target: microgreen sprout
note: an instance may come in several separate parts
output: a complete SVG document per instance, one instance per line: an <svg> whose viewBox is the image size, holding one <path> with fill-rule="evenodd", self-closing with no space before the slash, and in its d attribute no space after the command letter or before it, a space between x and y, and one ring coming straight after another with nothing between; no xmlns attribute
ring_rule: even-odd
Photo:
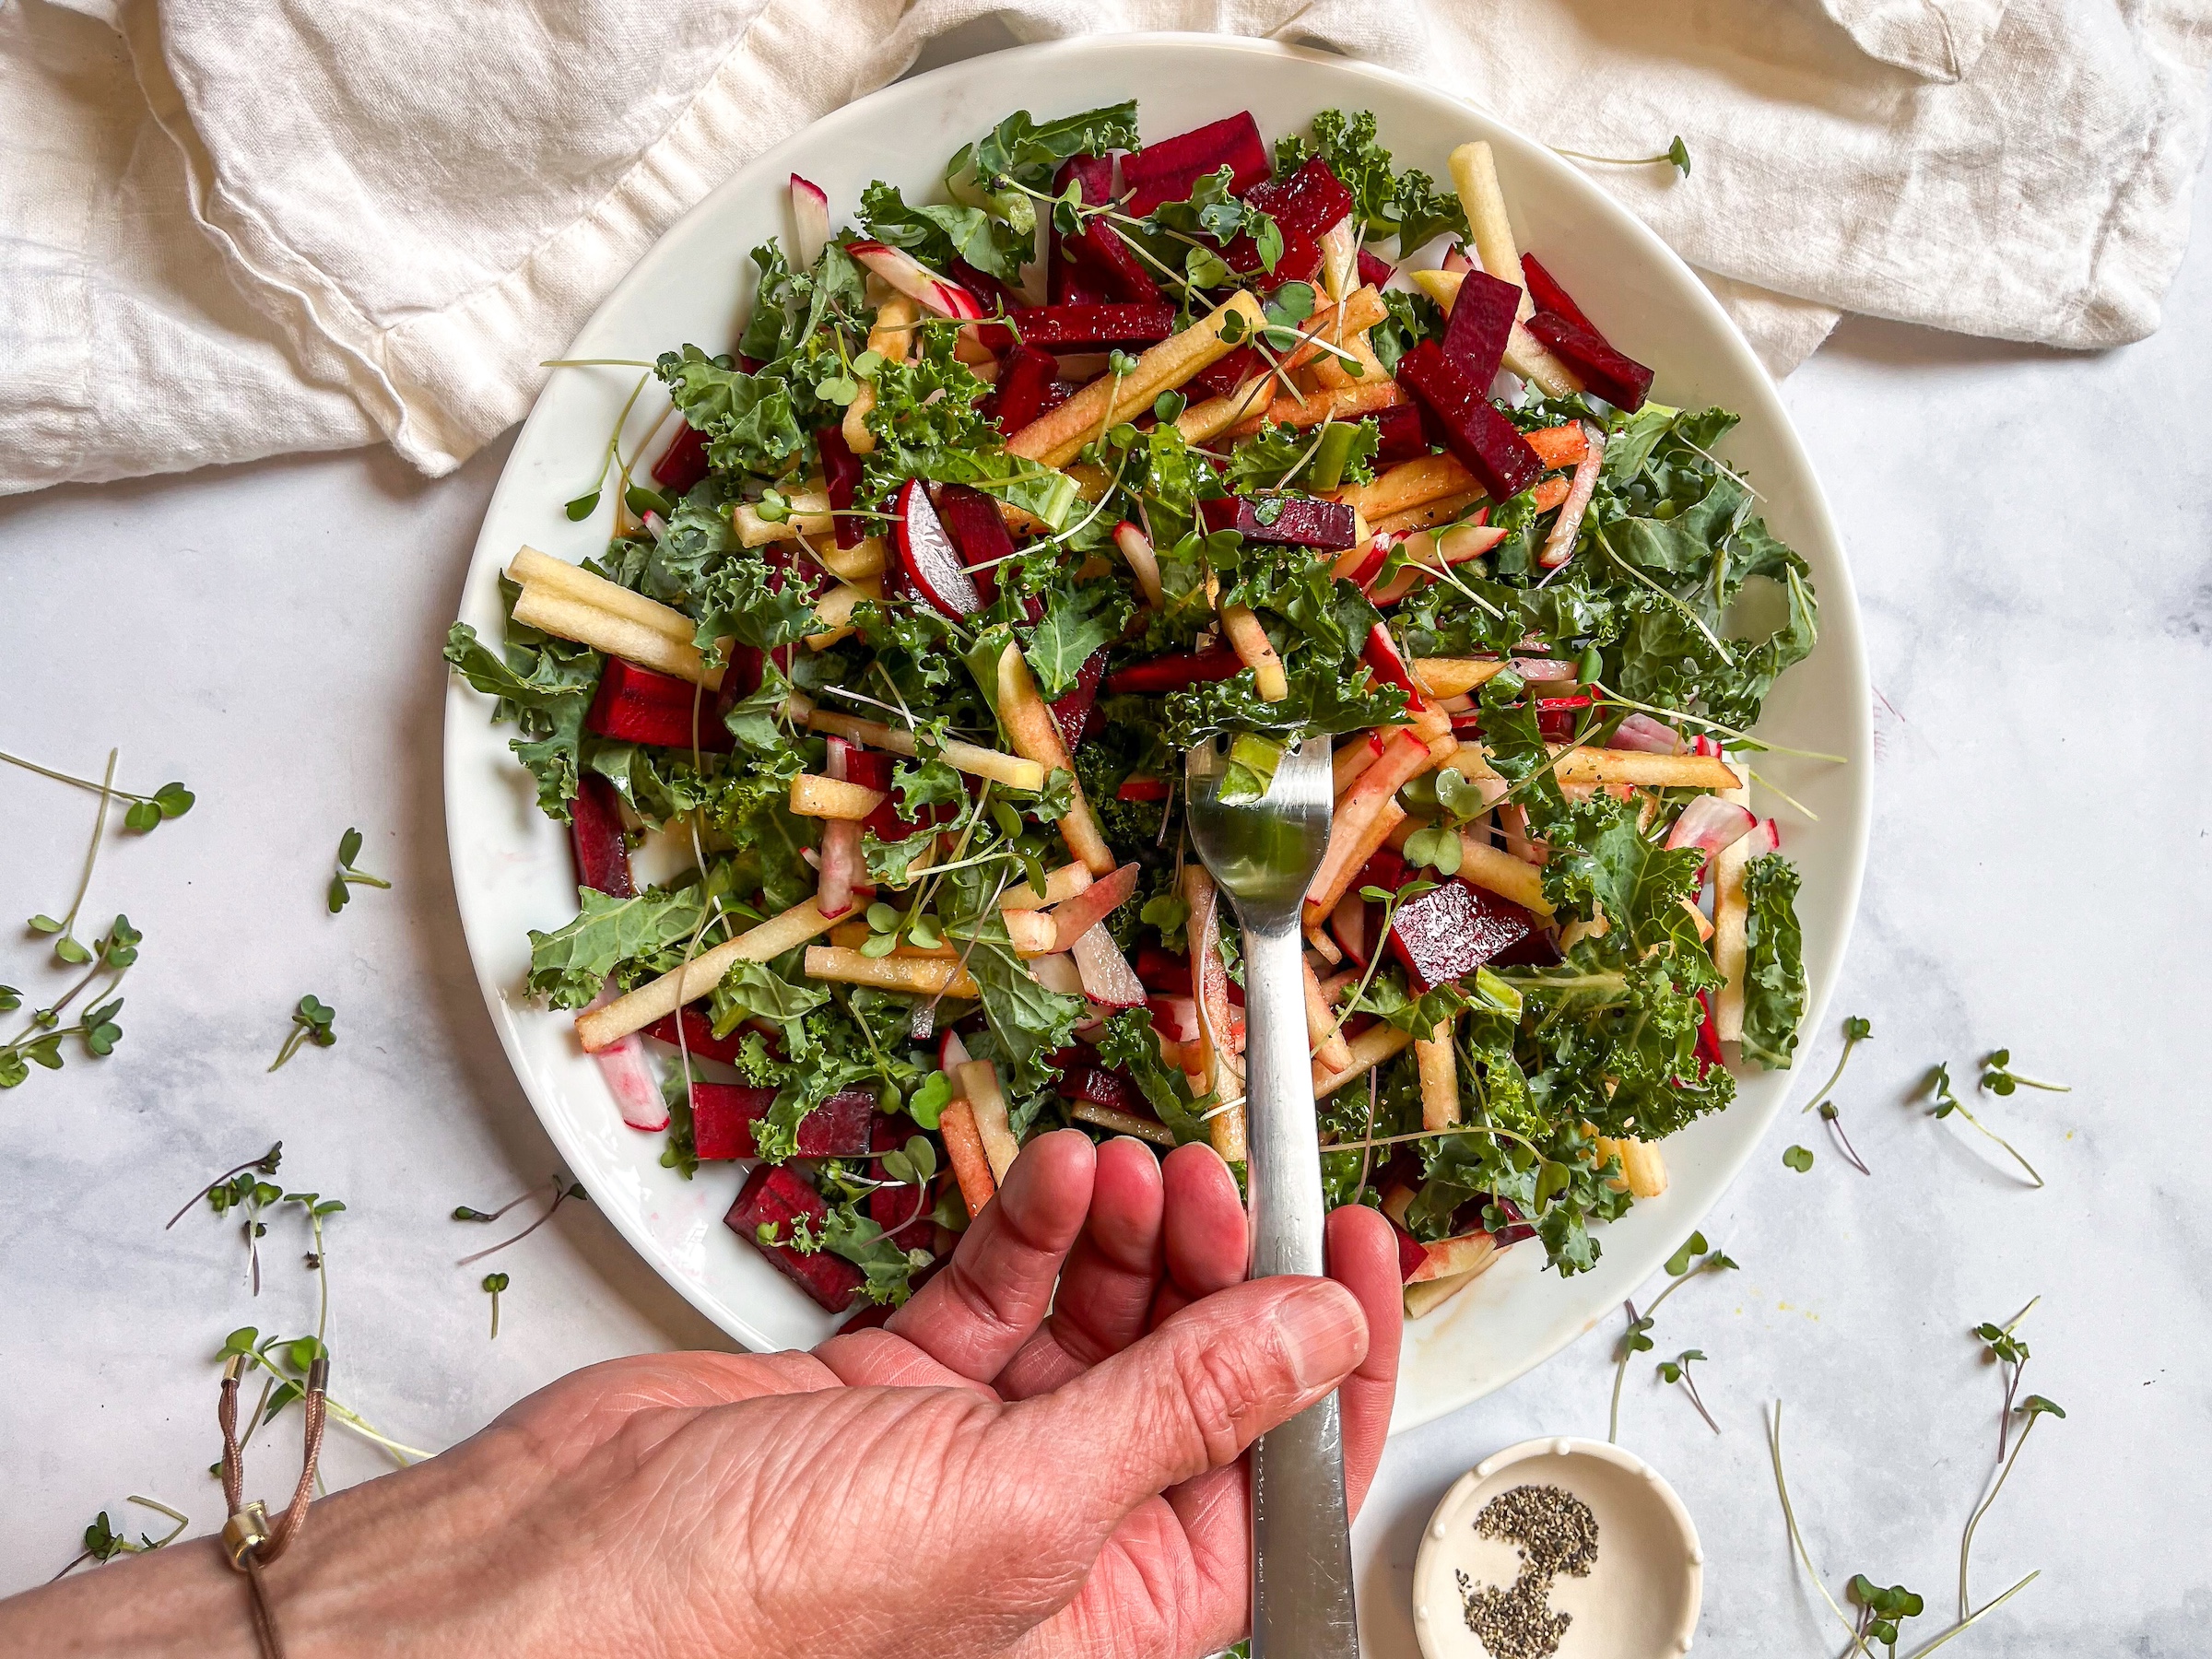
<svg viewBox="0 0 2212 1659"><path fill-rule="evenodd" d="M250 1366L266 1372L268 1379L252 1420L258 1427L265 1427L291 1404L304 1397L306 1377L317 1359L329 1359L329 1351L321 1338L312 1334L288 1339L275 1334L264 1338L256 1327L248 1326L230 1332L216 1359L220 1361L241 1357ZM426 1460L433 1453L402 1443L382 1433L358 1414L326 1393L324 1399L328 1415L353 1432L388 1451L400 1464Z"/></svg>
<svg viewBox="0 0 2212 1659"><path fill-rule="evenodd" d="M499 1334L500 1295L510 1288L510 1276L503 1272L493 1272L486 1275L481 1281L481 1288L489 1295L490 1302L490 1338L496 1340Z"/></svg>
<svg viewBox="0 0 2212 1659"><path fill-rule="evenodd" d="M74 925L88 892L104 834L110 807L115 795L112 785L120 750L110 749L105 776L100 787L100 804L78 888L65 916L58 920L41 912L30 917L27 924L33 932L54 935L53 953L65 964L81 966L92 960L92 950L74 936Z"/></svg>
<svg viewBox="0 0 2212 1659"><path fill-rule="evenodd" d="M285 1065L305 1042L326 1048L335 1044L336 1039L333 1026L335 1009L311 994L300 998L291 1017L292 1028L278 1054L267 1069L272 1072Z"/></svg>
<svg viewBox="0 0 2212 1659"><path fill-rule="evenodd" d="M366 885L384 889L391 888L391 882L359 869L354 863L364 842L359 829L349 828L343 836L338 847L336 865L326 896L328 910L334 915L343 909L350 898L349 884Z"/></svg>
<svg viewBox="0 0 2212 1659"><path fill-rule="evenodd" d="M1847 1585L1846 1597L1860 1609L1854 1640L1863 1648L1869 1641L1881 1641L1893 1655L1903 1620L1919 1616L1925 1610L1924 1598L1901 1585L1877 1586L1864 1573L1854 1574Z"/></svg>
<svg viewBox="0 0 2212 1659"><path fill-rule="evenodd" d="M194 1206L205 1198L212 1202L218 1215L229 1206L227 1202L218 1202L215 1198L218 1190L226 1188L236 1178L254 1174L274 1175L281 1164L283 1143L279 1139L264 1154L228 1170L194 1194L166 1223L164 1230L171 1230Z"/></svg>
<svg viewBox="0 0 2212 1659"><path fill-rule="evenodd" d="M62 1040L77 1037L90 1056L102 1059L112 1053L123 1033L115 1019L124 1000L114 996L95 1006L72 1025L61 1025L63 1013L103 973L111 976L101 994L112 992L135 959L143 935L132 927L126 916L118 915L89 955L88 971L53 1005L33 1010L30 1024L0 1046L0 1088L13 1088L26 1079L31 1063L53 1071L63 1067ZM0 1013L21 1007L22 993L0 984Z"/></svg>
<svg viewBox="0 0 2212 1659"><path fill-rule="evenodd" d="M609 468L618 468L625 488L628 481L628 466L619 460L619 441L621 431L639 396L652 376L652 365L644 365L648 372L641 375L617 417L603 458L601 469L591 488L565 504L565 512L570 521L578 522L590 517L598 506ZM552 361L544 366L566 367L582 366L594 362L616 363L615 359L568 359Z"/></svg>
<svg viewBox="0 0 2212 1659"><path fill-rule="evenodd" d="M459 1259L457 1265L469 1265L522 1241L545 1224L567 1199L588 1200L588 1194L581 1183L567 1181L557 1171L550 1180L551 1200L544 1213L520 1232L494 1245ZM483 1212L465 1206L457 1206L452 1215L454 1220L487 1222L497 1218L529 1199L548 1190L542 1186L526 1192L496 1211Z"/></svg>
<svg viewBox="0 0 2212 1659"><path fill-rule="evenodd" d="M1799 1145L1794 1145L1785 1149L1782 1160L1785 1166L1799 1173L1809 1171L1815 1161L1815 1156L1810 1149Z"/></svg>
<svg viewBox="0 0 2212 1659"><path fill-rule="evenodd" d="M1991 1360L2000 1366L2005 1384L2004 1402L2000 1416L2000 1435L1996 1461L2001 1465L2006 1458L2006 1438L2022 1371L2031 1353L2027 1343L2016 1335L2017 1329L2041 1300L2039 1295L2003 1327L1989 1322L1974 1327L1974 1334L1981 1339Z"/></svg>
<svg viewBox="0 0 2212 1659"><path fill-rule="evenodd" d="M1955 1112L1983 1135L2004 1149L2025 1171L2032 1186L2039 1189L2047 1184L2030 1163L2007 1141L1983 1124L1954 1094L1946 1064L1937 1064L1932 1070L1922 1088L1930 1095L1934 1117L1940 1120Z"/></svg>
<svg viewBox="0 0 2212 1659"><path fill-rule="evenodd" d="M56 1581L87 1560L104 1565L120 1555L144 1553L163 1547L182 1535L190 1523L187 1515L157 1500L133 1494L125 1501L161 1513L174 1524L159 1539L142 1531L135 1543L126 1533L114 1532L108 1512L104 1510L84 1529L81 1552L54 1575Z"/></svg>
<svg viewBox="0 0 2212 1659"><path fill-rule="evenodd" d="M1695 1348L1683 1351L1675 1360L1659 1362L1657 1370L1663 1382L1684 1388L1699 1414L1717 1435L1721 1431L1720 1427L1703 1403L1691 1371L1692 1362L1704 1360L1706 1357L1702 1351Z"/></svg>
<svg viewBox="0 0 2212 1659"><path fill-rule="evenodd" d="M149 796L112 787L112 780L101 783L59 771L11 754L0 751L0 760L61 782L132 803L124 817L124 828L135 831L147 832L163 821L183 816L194 803L196 797L181 781L165 783Z"/></svg>
<svg viewBox="0 0 2212 1659"><path fill-rule="evenodd" d="M1555 154L1600 165L1635 167L1666 165L1676 169L1679 177L1688 178L1691 170L1691 159L1684 138L1677 134L1665 151L1653 156L1639 158L1618 158L1602 156L1555 147Z"/></svg>
<svg viewBox="0 0 2212 1659"><path fill-rule="evenodd" d="M2071 1085L2038 1079L2010 1069L2009 1049L1998 1049L1991 1052L1985 1058L1979 1086L1982 1089L2001 1097L2012 1095L2018 1088L2024 1087L2050 1092L2071 1092Z"/></svg>
<svg viewBox="0 0 2212 1659"><path fill-rule="evenodd" d="M1656 1312L1665 1300L1695 1277L1707 1273L1735 1269L1739 1265L1719 1249L1711 1249L1701 1231L1694 1231L1664 1265L1671 1282L1653 1300L1645 1313L1639 1315L1631 1300L1624 1303L1629 1321L1617 1352L1617 1372L1612 1394L1607 1442L1617 1442L1620 1398L1629 1361L1635 1353L1650 1351L1654 1347L1648 1334L1654 1323Z"/></svg>

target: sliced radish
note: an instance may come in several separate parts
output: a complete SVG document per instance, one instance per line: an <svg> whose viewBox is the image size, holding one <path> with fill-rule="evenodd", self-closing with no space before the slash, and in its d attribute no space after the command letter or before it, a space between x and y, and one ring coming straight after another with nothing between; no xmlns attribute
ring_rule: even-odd
<svg viewBox="0 0 2212 1659"><path fill-rule="evenodd" d="M939 1067L949 1075L954 1074L959 1066L967 1063L971 1057L956 1030L948 1030L942 1034L939 1044Z"/></svg>
<svg viewBox="0 0 2212 1659"><path fill-rule="evenodd" d="M1449 273L1465 273L1475 268L1473 261L1468 254L1465 243L1455 241L1442 258L1440 269Z"/></svg>
<svg viewBox="0 0 2212 1659"><path fill-rule="evenodd" d="M1635 712L1623 721L1606 746L1611 748L1670 755L1684 753L1683 740L1675 729L1644 713Z"/></svg>
<svg viewBox="0 0 2212 1659"><path fill-rule="evenodd" d="M818 186L794 172L790 175L789 192L795 231L794 244L796 266L801 271L811 270L830 241L830 231L829 206L826 194Z"/></svg>
<svg viewBox="0 0 2212 1659"><path fill-rule="evenodd" d="M1082 992L1095 1004L1116 1010L1139 1006L1147 1000L1145 988L1102 922L1092 926L1074 941L1071 953L1078 969Z"/></svg>
<svg viewBox="0 0 2212 1659"><path fill-rule="evenodd" d="M1086 994L1086 983L1077 964L1066 954L1052 954L1029 959L1028 965L1041 984L1050 991L1065 995L1081 996Z"/></svg>
<svg viewBox="0 0 2212 1659"><path fill-rule="evenodd" d="M982 610L984 602L976 582L959 556L920 478L910 478L900 487L894 503L893 541L904 575L918 594L941 613L955 619Z"/></svg>
<svg viewBox="0 0 2212 1659"><path fill-rule="evenodd" d="M1534 683L1573 682L1578 679L1578 669L1575 664L1554 659L1528 658L1514 658L1512 665L1513 671L1525 681Z"/></svg>
<svg viewBox="0 0 2212 1659"><path fill-rule="evenodd" d="M1116 545L1135 578L1148 606L1155 609L1164 609L1164 597L1155 548L1141 528L1134 524L1124 521L1117 526L1114 535Z"/></svg>
<svg viewBox="0 0 2212 1659"><path fill-rule="evenodd" d="M931 272L905 252L877 241L859 241L848 244L847 252L865 267L884 279L888 285L940 315L965 320L981 320L988 314L975 296L962 287Z"/></svg>
<svg viewBox="0 0 2212 1659"><path fill-rule="evenodd" d="M1754 828L1753 815L1745 807L1709 794L1693 799L1683 810L1671 830L1666 843L1668 850L1697 846L1711 855L1733 845Z"/></svg>
<svg viewBox="0 0 2212 1659"><path fill-rule="evenodd" d="M658 1080L641 1037L633 1032L592 1053L612 1092L625 1124L633 1128L649 1132L665 1130L670 1117ZM610 983L585 1011L605 1007L615 1000L618 994Z"/></svg>
<svg viewBox="0 0 2212 1659"><path fill-rule="evenodd" d="M1131 862L1095 880L1088 888L1054 907L1051 913L1054 927L1053 951L1065 951L1074 948L1078 939L1093 929L1132 895L1141 871L1138 865Z"/></svg>
<svg viewBox="0 0 2212 1659"><path fill-rule="evenodd" d="M1194 1041L1200 1034L1195 998L1192 995L1155 995L1147 998L1147 1006L1151 1015L1155 1030L1174 1042Z"/></svg>
<svg viewBox="0 0 2212 1659"><path fill-rule="evenodd" d="M1760 822L1752 833L1751 850L1754 856L1780 852L1781 835L1776 821L1771 818Z"/></svg>

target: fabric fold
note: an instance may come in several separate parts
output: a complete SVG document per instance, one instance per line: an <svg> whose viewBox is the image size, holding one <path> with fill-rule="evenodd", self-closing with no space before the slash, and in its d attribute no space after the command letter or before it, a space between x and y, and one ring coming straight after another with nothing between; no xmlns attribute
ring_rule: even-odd
<svg viewBox="0 0 2212 1659"><path fill-rule="evenodd" d="M1348 0L594 0L549 11L531 0L489 0L394 17L369 0L22 0L0 9L0 278L12 373L0 388L0 492L385 440L425 473L446 472L528 410L550 357L671 222L761 150L900 74L929 39L991 17L1021 40L1161 28L1257 35L1370 59L1453 91L1566 152L1636 159L1685 137L1693 167L1581 164L1697 267L1777 374L1795 367L1846 310L2077 349L2112 347L2151 332L2186 240L2192 183L2206 147L2212 19L2198 0L1670 0L1628 8L1612 0L1401 0L1387 8Z"/></svg>

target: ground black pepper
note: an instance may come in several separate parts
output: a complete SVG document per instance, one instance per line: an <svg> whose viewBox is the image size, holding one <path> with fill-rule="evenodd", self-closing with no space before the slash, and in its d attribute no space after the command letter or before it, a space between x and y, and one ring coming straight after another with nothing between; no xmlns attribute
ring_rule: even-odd
<svg viewBox="0 0 2212 1659"><path fill-rule="evenodd" d="M1590 1506L1572 1494L1556 1486L1520 1485L1490 1500L1477 1515L1474 1528L1481 1537L1513 1543L1522 1556L1522 1569L1510 1588L1473 1584L1465 1571L1456 1573L1466 1622L1493 1659L1547 1659L1556 1653L1572 1617L1551 1609L1548 1597L1556 1576L1586 1577L1595 1563L1599 1532Z"/></svg>

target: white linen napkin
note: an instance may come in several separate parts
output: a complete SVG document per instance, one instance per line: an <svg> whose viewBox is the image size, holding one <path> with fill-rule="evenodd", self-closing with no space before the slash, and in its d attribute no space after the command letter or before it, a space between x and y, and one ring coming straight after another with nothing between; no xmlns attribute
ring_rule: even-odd
<svg viewBox="0 0 2212 1659"><path fill-rule="evenodd" d="M1701 270L1778 374L1814 350L1843 310L2078 349L2115 346L2150 334L2187 239L2191 183L2206 149L2212 12L2201 0L490 0L401 9L383 0L14 0L0 6L0 493L385 440L425 473L445 473L526 411L550 357L665 226L752 155L901 72L933 35L994 13L1021 39L1140 29L1218 29L1323 46L1420 75L1565 150L1634 158L1686 137L1695 171L1591 165L1590 171Z"/></svg>

